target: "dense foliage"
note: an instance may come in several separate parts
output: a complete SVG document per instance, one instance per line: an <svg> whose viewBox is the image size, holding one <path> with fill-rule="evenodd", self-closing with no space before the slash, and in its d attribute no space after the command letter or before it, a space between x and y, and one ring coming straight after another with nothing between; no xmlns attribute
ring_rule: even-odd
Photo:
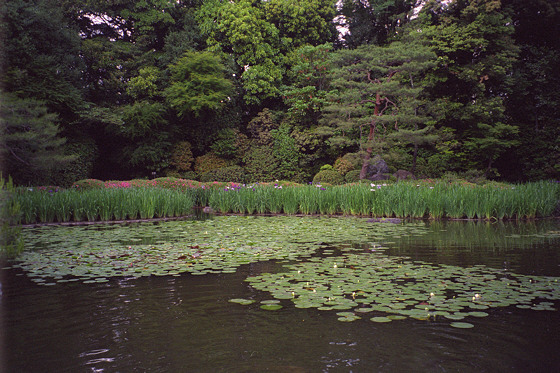
<svg viewBox="0 0 560 373"><path fill-rule="evenodd" d="M171 176L201 180L233 178L247 182L283 180L311 182L323 165L334 165L337 181L371 178L372 160L384 159L389 174L405 169L421 179L449 175L516 181L560 179L560 70L555 67L560 56L560 4L541 0L419 1L409 0L295 0L158 0L109 2L97 0L14 0L0 4L1 84L0 162L4 175L11 175L17 185L71 185L75 180L93 178L104 180Z"/></svg>

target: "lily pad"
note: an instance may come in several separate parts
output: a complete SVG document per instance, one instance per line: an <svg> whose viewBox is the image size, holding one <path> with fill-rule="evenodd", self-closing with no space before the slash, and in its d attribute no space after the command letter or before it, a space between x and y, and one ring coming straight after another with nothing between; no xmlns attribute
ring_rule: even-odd
<svg viewBox="0 0 560 373"><path fill-rule="evenodd" d="M264 304L260 306L261 309L266 310L273 311L278 310L282 308L283 308L283 306L279 304Z"/></svg>
<svg viewBox="0 0 560 373"><path fill-rule="evenodd" d="M473 328L474 326L473 324L465 322L454 322L450 324L451 327L464 329Z"/></svg>
<svg viewBox="0 0 560 373"><path fill-rule="evenodd" d="M379 323L384 323L391 322L392 320L392 319L388 317L378 316L376 317L374 317L370 318L371 321Z"/></svg>
<svg viewBox="0 0 560 373"><path fill-rule="evenodd" d="M229 302L234 303L240 304L243 305L248 305L253 303L256 301L252 300L239 298L234 298L236 299L230 299Z"/></svg>

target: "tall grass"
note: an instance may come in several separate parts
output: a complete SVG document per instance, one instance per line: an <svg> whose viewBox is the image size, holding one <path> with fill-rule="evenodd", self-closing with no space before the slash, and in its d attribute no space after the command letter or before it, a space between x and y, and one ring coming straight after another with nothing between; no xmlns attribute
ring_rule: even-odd
<svg viewBox="0 0 560 373"><path fill-rule="evenodd" d="M44 191L21 189L13 195L21 207L20 222L26 224L49 222L116 220L162 217L174 217L188 214L193 206L209 206L222 213L262 214L269 213L302 214L319 214L330 215L337 214L382 217L417 218L441 219L446 218L459 219L463 218L491 220L533 218L550 216L560 201L560 183L550 182L540 182L517 185L493 184L487 185L411 182L401 182L396 184L351 184L339 186L306 185L286 186L256 184L248 186L230 185L211 188L172 189L155 186L106 189L73 189L51 193Z"/></svg>
<svg viewBox="0 0 560 373"><path fill-rule="evenodd" d="M329 215L337 214L385 217L442 219L440 218L499 219L517 219L550 216L560 199L560 187L558 183L543 182L520 185L495 185L479 186L472 184L458 185L460 184L402 182L388 185L362 184L323 187L319 186L276 187L268 186L229 188L214 190L209 200L210 206L223 213L234 212L253 214L251 213L322 214Z"/></svg>
<svg viewBox="0 0 560 373"><path fill-rule="evenodd" d="M54 193L24 189L19 189L14 198L22 207L22 213L19 219L19 224L26 224L60 222L101 221L163 217L172 217L189 214L193 206L192 194L183 192L158 188L128 188L120 189L65 190Z"/></svg>

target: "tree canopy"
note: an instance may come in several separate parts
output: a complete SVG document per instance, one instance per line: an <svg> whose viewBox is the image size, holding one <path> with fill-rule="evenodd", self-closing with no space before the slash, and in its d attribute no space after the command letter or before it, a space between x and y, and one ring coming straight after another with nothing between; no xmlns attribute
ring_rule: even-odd
<svg viewBox="0 0 560 373"><path fill-rule="evenodd" d="M391 173L402 168L420 177L438 177L450 172L460 176L477 175L492 179L516 181L560 178L560 69L556 68L560 52L560 5L548 1L498 0L366 0L148 0L138 1L62 0L14 0L0 4L2 135L2 172L11 174L17 184L71 183L71 174L108 180L169 175L200 179L215 177L219 168L234 167L236 176L246 179L309 181L326 164L344 177L364 176L373 159L384 159Z"/></svg>

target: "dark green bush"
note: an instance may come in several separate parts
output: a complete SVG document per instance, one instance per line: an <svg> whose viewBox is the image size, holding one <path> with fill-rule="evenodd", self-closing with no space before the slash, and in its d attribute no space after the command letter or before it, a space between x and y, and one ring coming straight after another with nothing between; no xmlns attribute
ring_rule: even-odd
<svg viewBox="0 0 560 373"><path fill-rule="evenodd" d="M197 173L193 171L185 171L180 174L180 178L182 179L189 180L198 180L199 177Z"/></svg>
<svg viewBox="0 0 560 373"><path fill-rule="evenodd" d="M165 173L167 177L171 177L176 178L188 180L198 180L199 176L198 175L195 171L185 171L181 172L174 170L170 170Z"/></svg>
<svg viewBox="0 0 560 373"><path fill-rule="evenodd" d="M238 131L230 128L220 130L217 134L215 141L212 143L211 148L212 152L218 156L225 159L232 159L236 158L238 151L237 143L237 139Z"/></svg>
<svg viewBox="0 0 560 373"><path fill-rule="evenodd" d="M218 169L206 172L201 175L200 180L202 182L210 182L214 181L223 182L228 182L245 183L247 178L245 170L239 166L229 166Z"/></svg>
<svg viewBox="0 0 560 373"><path fill-rule="evenodd" d="M255 146L244 156L245 169L247 173L248 182L262 182L273 181L278 179L276 171L278 167L278 163L271 149L266 146Z"/></svg>
<svg viewBox="0 0 560 373"><path fill-rule="evenodd" d="M273 147L273 154L279 164L276 170L276 179L293 180L296 178L299 170L299 162L302 155L294 139L290 135L290 130L288 126L283 126L276 130L271 131L274 142Z"/></svg>
<svg viewBox="0 0 560 373"><path fill-rule="evenodd" d="M360 180L360 170L351 170L347 172L345 176L345 181L348 183L352 183L361 181Z"/></svg>
<svg viewBox="0 0 560 373"><path fill-rule="evenodd" d="M92 142L74 143L65 145L65 154L75 157L74 159L55 171L51 176L50 183L64 187L69 187L77 180L82 180L90 177L93 170L93 166L97 152L97 147L93 141Z"/></svg>
<svg viewBox="0 0 560 373"><path fill-rule="evenodd" d="M174 145L171 155L171 159L170 163L178 172L182 172L190 170L194 162L194 158L191 144L185 140Z"/></svg>
<svg viewBox="0 0 560 373"><path fill-rule="evenodd" d="M339 185L344 184L344 179L342 175L337 171L333 170L322 170L317 173L313 179L314 184L315 183L326 183L334 185Z"/></svg>
<svg viewBox="0 0 560 373"><path fill-rule="evenodd" d="M229 166L230 164L228 160L218 157L215 153L210 152L202 156L197 157L195 160L195 170L198 174L202 175L206 172Z"/></svg>

